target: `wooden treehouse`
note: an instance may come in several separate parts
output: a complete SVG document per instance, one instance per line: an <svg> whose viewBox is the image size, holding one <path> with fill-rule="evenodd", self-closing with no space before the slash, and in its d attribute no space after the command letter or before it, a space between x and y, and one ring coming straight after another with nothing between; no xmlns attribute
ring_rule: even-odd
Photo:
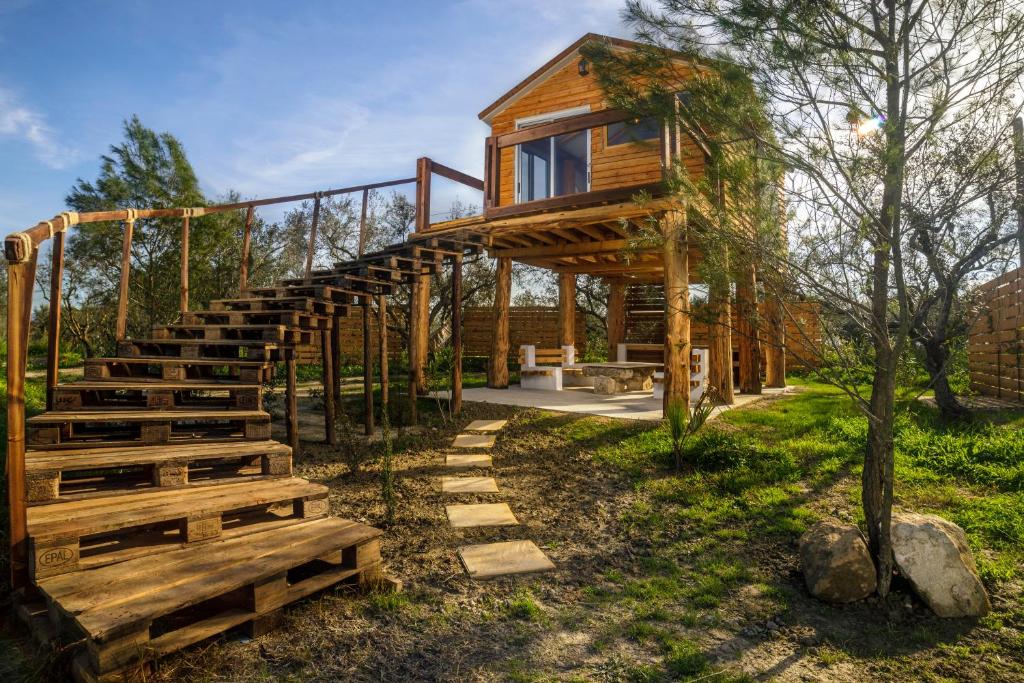
<svg viewBox="0 0 1024 683"><path fill-rule="evenodd" d="M490 386L507 387L512 261L550 268L559 274L559 336L569 346L574 338L576 275L583 273L609 278L609 345L624 343L627 284L663 284L663 342L625 350L653 354L664 365L665 398L689 396L691 359L690 286L700 254L687 239L688 227L701 216L662 190L662 168L680 157L694 175L704 172L701 147L670 125L630 118L608 107L578 51L587 39L609 40L618 49L631 49L631 42L586 35L483 111L481 117L490 124L484 182L423 157L414 176L373 184L215 206L62 213L5 239L8 268L8 474L12 579L20 616L40 638L59 636L87 644L73 669L80 680L119 680L148 661L239 625L259 633L273 625L286 605L334 584L379 585L383 580L379 530L329 515L328 489L292 475L292 459L299 446L295 365L315 347L323 367L325 442L336 444L334 412L340 393L341 320L355 310L362 314L365 428L373 430L373 384L388 390L386 334L380 327L379 362L371 355L370 335L396 291L409 289L409 410L415 421L416 395L424 391L431 276L446 269L451 272L454 411L462 405L461 275L464 257L487 252L498 261ZM123 225L116 356L86 359L84 380L62 383L57 379L65 234L104 221ZM313 268L321 200L331 195L362 194L364 229L369 191L413 183L416 189L415 229L404 242L325 268ZM157 218L181 220L180 316L141 338L129 337L127 323L132 238L135 222ZM189 304L189 239L191 218L225 211L246 213L238 295L198 311ZM248 284L250 230L259 207L313 201L312 230L303 275L259 289ZM710 347L709 379L727 400L732 394L733 354L738 353L740 390L760 391L760 342L766 343L767 383L784 384L781 325L760 333L740 316L740 323L705 326L700 343ZM49 242L51 266L46 413L26 417L24 388L33 285L40 249ZM430 224L431 179L435 174L484 192L483 215ZM262 391L279 366L284 367L286 444L273 440ZM661 220L664 248L625 255L631 224L653 213ZM757 274L749 272L737 288L737 306L752 306ZM642 206L631 199L642 188L653 200Z"/></svg>

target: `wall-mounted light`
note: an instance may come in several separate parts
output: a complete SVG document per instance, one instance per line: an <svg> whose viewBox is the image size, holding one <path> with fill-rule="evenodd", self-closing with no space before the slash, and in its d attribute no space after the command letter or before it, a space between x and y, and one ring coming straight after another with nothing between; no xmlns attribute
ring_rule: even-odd
<svg viewBox="0 0 1024 683"><path fill-rule="evenodd" d="M582 57L578 64L578 71L580 76L587 76L589 73L589 61Z"/></svg>

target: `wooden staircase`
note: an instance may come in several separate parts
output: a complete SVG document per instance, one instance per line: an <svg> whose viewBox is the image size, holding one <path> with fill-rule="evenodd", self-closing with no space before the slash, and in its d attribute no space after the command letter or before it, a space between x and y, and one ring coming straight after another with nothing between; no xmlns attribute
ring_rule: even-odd
<svg viewBox="0 0 1024 683"><path fill-rule="evenodd" d="M307 344L352 302L291 294L295 288L283 286L261 296L213 303L212 310L183 313L178 324L157 327L149 338L121 340L116 357L88 359L84 379L55 386L51 410L27 420L26 488L31 577L40 600L21 605L20 614L40 633L86 640L86 650L74 663L78 680L121 680L137 674L146 661L242 624L259 634L275 623L284 605L338 582L371 585L381 581L380 531L358 523L328 517L328 489L292 475L292 447L270 439L270 416L263 406L264 383L272 379L276 365L301 344Z"/></svg>

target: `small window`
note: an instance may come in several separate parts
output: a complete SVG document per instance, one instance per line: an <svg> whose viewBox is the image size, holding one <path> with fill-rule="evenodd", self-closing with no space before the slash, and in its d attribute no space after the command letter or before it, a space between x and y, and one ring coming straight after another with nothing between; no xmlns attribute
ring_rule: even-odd
<svg viewBox="0 0 1024 683"><path fill-rule="evenodd" d="M609 146L656 139L660 137L660 126L658 120L653 117L647 117L634 122L624 121L607 125L607 145Z"/></svg>

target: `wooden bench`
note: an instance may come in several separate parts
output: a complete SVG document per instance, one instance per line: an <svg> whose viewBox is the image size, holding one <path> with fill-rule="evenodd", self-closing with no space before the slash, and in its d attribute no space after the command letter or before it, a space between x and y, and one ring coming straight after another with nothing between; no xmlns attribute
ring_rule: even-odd
<svg viewBox="0 0 1024 683"><path fill-rule="evenodd" d="M616 351L617 351L616 358L617 362L640 362L663 363L664 357L664 344L636 343L618 343Z"/></svg>
<svg viewBox="0 0 1024 683"><path fill-rule="evenodd" d="M519 351L520 375L520 384L523 389L540 390L561 390L563 386L563 374L566 369L574 370L574 349L570 346L557 349L538 349L532 345L522 345Z"/></svg>

